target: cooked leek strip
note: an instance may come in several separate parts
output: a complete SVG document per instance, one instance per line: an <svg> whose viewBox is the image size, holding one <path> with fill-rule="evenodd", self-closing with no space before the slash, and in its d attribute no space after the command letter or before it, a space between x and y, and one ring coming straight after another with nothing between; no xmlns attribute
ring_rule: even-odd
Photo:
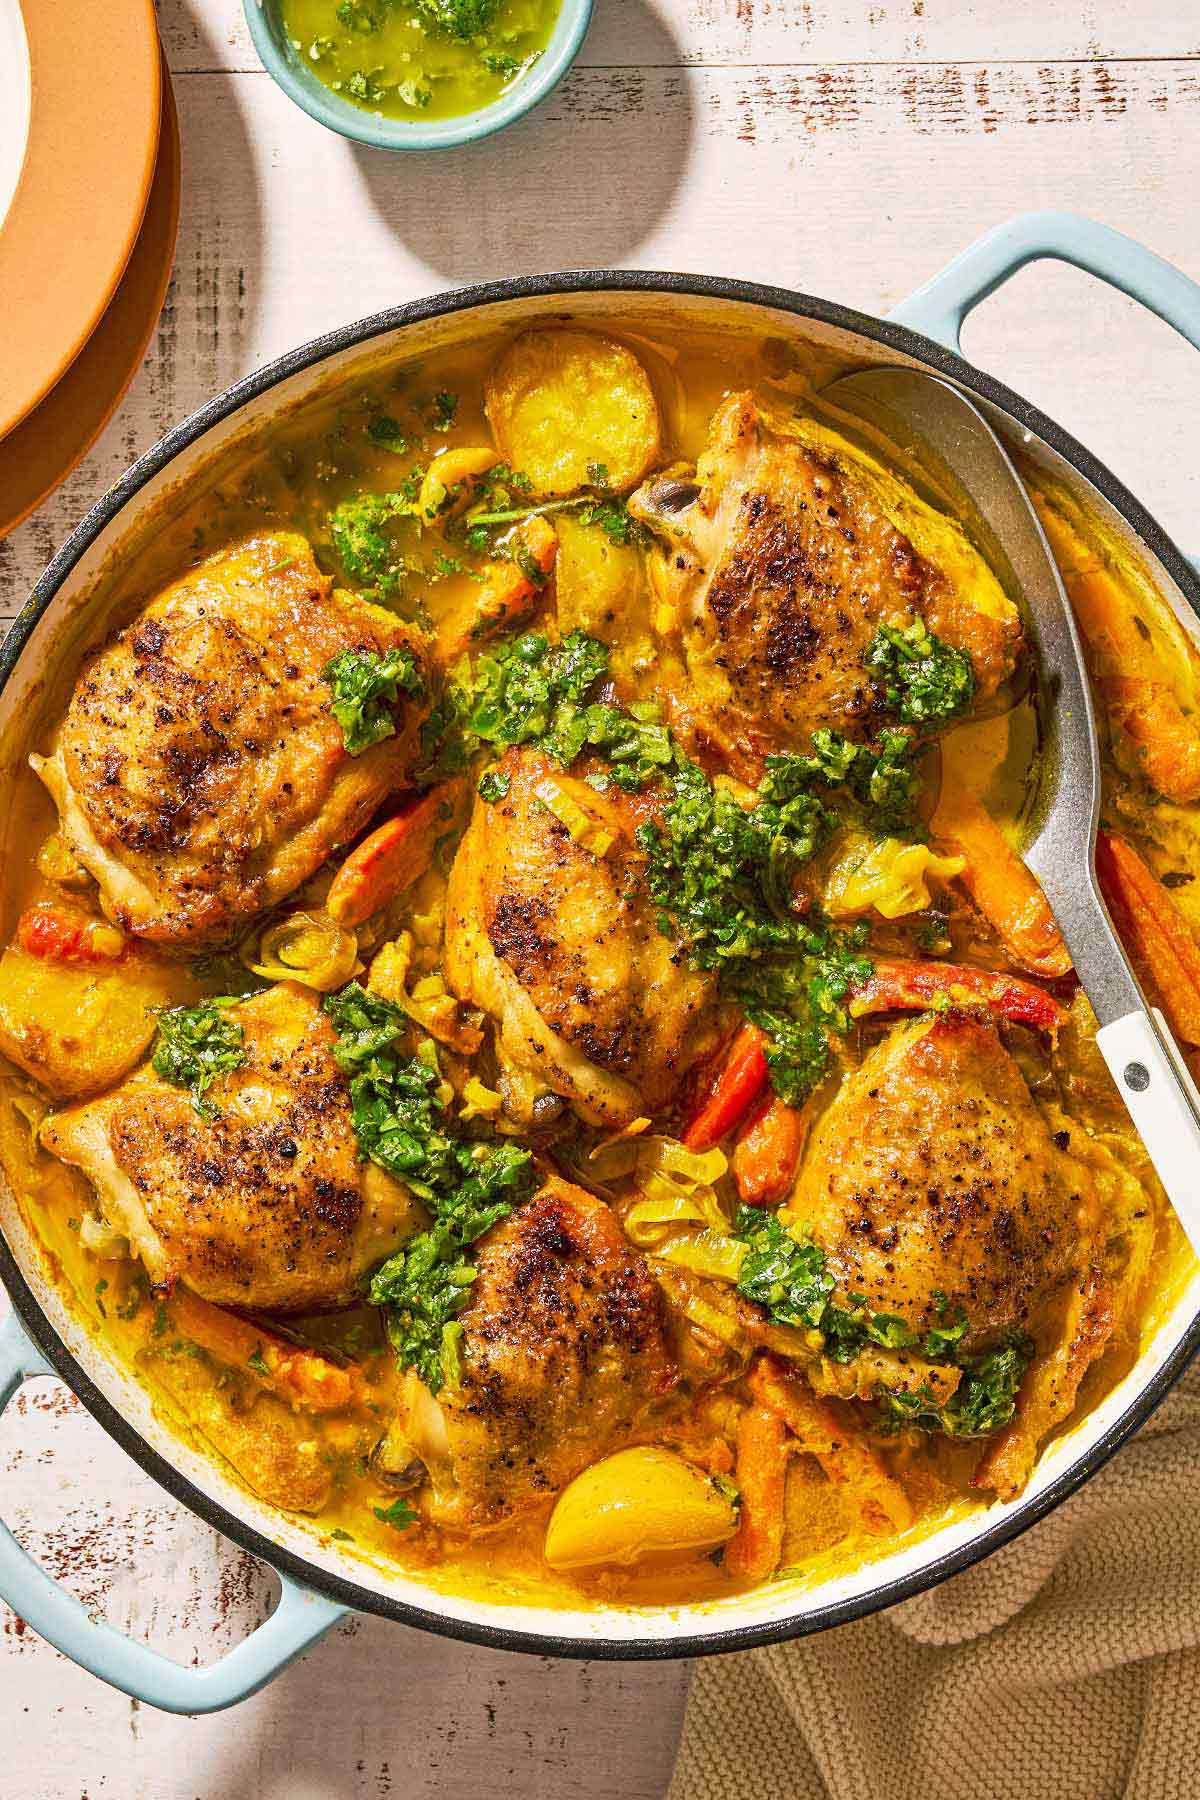
<svg viewBox="0 0 1200 1800"><path fill-rule="evenodd" d="M706 1229L696 1233L682 1233L659 1246L654 1252L655 1257L709 1278L736 1283L747 1251L746 1245L720 1232Z"/></svg>
<svg viewBox="0 0 1200 1800"><path fill-rule="evenodd" d="M463 1055L473 1055L482 1041L482 1032L478 1027L460 1018L458 1000L449 993L441 976L432 974L418 977L411 990L406 986L412 967L414 944L412 934L404 930L393 943L385 945L373 962L367 988L396 1006L434 1038Z"/></svg>
<svg viewBox="0 0 1200 1800"><path fill-rule="evenodd" d="M706 1331L730 1348L739 1349L745 1345L745 1333L735 1319L695 1294L685 1300L682 1309L689 1322Z"/></svg>
<svg viewBox="0 0 1200 1800"><path fill-rule="evenodd" d="M642 1139L637 1148L635 1164L639 1197L624 1219L625 1234L640 1248L650 1248L665 1240L678 1225L696 1224L722 1237L728 1232L730 1220L713 1185L727 1173L727 1160L719 1148L697 1154L675 1140L659 1136Z"/></svg>
<svg viewBox="0 0 1200 1800"><path fill-rule="evenodd" d="M900 918L929 907L931 900L928 878L945 883L961 874L967 865L962 857L939 855L926 844L907 843L891 837L875 842L852 835L830 872L822 902L833 918L858 915L873 909L888 920Z"/></svg>
<svg viewBox="0 0 1200 1800"><path fill-rule="evenodd" d="M560 781L552 777L547 777L534 788L535 796L566 828L575 842L598 858L603 858L615 841L615 834L603 827Z"/></svg>
<svg viewBox="0 0 1200 1800"><path fill-rule="evenodd" d="M358 943L355 934L342 928L327 913L292 912L268 925L261 937L248 939L241 949L241 961L254 973L270 981L294 980L319 992L331 992L344 985L358 969Z"/></svg>
<svg viewBox="0 0 1200 1800"><path fill-rule="evenodd" d="M702 1152L690 1150L677 1140L665 1137L644 1139L639 1152L639 1170L679 1176L711 1187L727 1173L728 1163L726 1156L718 1147Z"/></svg>
<svg viewBox="0 0 1200 1800"><path fill-rule="evenodd" d="M696 1198L680 1193L672 1193L656 1199L648 1199L637 1201L624 1218L624 1233L640 1249L650 1249L663 1243L675 1227L688 1224L705 1225L709 1222Z"/></svg>
<svg viewBox="0 0 1200 1800"><path fill-rule="evenodd" d="M460 1108L459 1117L465 1122L481 1117L494 1118L502 1109L503 1097L498 1091L489 1088L476 1077L472 1076L465 1083L462 1095L463 1104Z"/></svg>

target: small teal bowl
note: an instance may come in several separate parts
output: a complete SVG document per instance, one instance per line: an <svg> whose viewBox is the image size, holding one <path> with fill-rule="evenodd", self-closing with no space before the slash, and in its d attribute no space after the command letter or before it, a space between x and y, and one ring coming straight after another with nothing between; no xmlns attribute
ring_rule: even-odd
<svg viewBox="0 0 1200 1800"><path fill-rule="evenodd" d="M501 99L469 113L438 120L396 120L370 113L341 98L320 82L293 48L284 29L277 0L244 0L244 11L254 45L268 73L291 100L321 124L346 137L377 148L398 151L444 150L492 135L521 118L550 93L574 61L590 23L593 0L563 0L551 38L534 66Z"/></svg>

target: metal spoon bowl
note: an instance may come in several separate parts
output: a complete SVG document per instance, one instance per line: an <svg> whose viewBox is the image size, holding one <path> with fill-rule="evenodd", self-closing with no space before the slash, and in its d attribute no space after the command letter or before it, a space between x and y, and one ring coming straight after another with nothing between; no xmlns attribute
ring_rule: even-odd
<svg viewBox="0 0 1200 1800"><path fill-rule="evenodd" d="M1039 880L1100 1024L1098 1045L1193 1248L1200 1256L1200 1096L1161 1013L1149 1004L1112 924L1097 882L1094 854L1101 795L1101 773L1095 712L1078 628L1059 572L1030 498L1002 442L977 407L955 385L912 368L870 369L841 377L823 390L823 397L861 418L894 446L902 466L913 458L940 473L942 484L965 497L973 533L999 551L1034 647L1042 743L1021 855Z"/></svg>

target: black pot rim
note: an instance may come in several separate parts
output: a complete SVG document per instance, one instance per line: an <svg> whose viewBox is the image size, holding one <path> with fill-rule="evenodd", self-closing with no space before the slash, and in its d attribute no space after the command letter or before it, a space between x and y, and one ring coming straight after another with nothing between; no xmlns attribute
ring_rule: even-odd
<svg viewBox="0 0 1200 1800"><path fill-rule="evenodd" d="M239 381L176 425L135 462L83 518L40 576L0 651L0 688L8 682L37 624L86 550L149 481L205 432L278 384L334 355L408 325L501 302L634 292L746 304L831 326L908 355L990 403L1073 466L1126 520L1200 615L1200 580L1160 525L1117 478L1076 439L1015 392L943 346L906 327L814 296L737 279L665 272L583 269L481 283L398 305L314 338ZM210 1526L280 1573L338 1603L461 1642L546 1656L602 1660L668 1660L739 1651L806 1636L863 1617L926 1591L1012 1541L1078 1489L1145 1422L1200 1349L1200 1314L1154 1376L1090 1449L1035 1498L1015 1501L1004 1515L969 1541L913 1572L794 1617L660 1639L599 1639L544 1634L450 1617L351 1582L274 1543L194 1485L109 1402L59 1336L0 1233L0 1277L28 1334L47 1360L114 1440L165 1490Z"/></svg>

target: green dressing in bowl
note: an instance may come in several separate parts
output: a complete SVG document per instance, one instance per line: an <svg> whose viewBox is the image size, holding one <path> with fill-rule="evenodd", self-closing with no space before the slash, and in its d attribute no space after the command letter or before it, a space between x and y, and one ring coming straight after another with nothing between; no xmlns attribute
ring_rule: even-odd
<svg viewBox="0 0 1200 1800"><path fill-rule="evenodd" d="M329 91L364 111L399 120L453 118L490 105L523 80L549 42L562 0L281 0L282 23L294 52Z"/></svg>

